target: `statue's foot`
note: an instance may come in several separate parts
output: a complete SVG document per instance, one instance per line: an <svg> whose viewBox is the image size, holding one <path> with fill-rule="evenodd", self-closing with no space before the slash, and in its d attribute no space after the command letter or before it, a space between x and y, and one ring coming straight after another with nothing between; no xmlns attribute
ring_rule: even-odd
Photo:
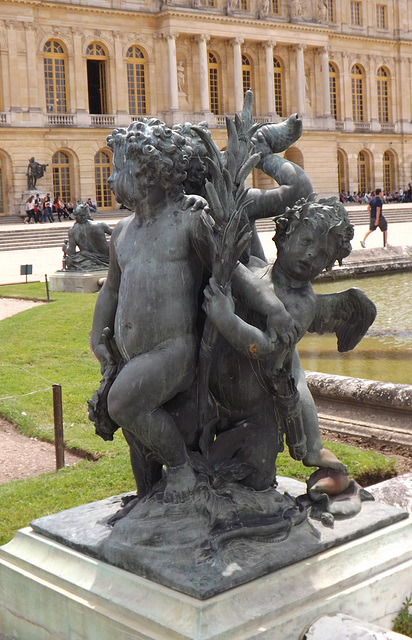
<svg viewBox="0 0 412 640"><path fill-rule="evenodd" d="M163 502L168 503L174 503L185 502L193 495L196 483L196 476L192 468L187 461L183 464L175 467L167 467L167 483L163 498Z"/></svg>
<svg viewBox="0 0 412 640"><path fill-rule="evenodd" d="M342 463L332 452L324 448L314 451L308 451L303 460L303 464L308 467L316 467L336 470L346 475L348 474L348 470L347 466Z"/></svg>

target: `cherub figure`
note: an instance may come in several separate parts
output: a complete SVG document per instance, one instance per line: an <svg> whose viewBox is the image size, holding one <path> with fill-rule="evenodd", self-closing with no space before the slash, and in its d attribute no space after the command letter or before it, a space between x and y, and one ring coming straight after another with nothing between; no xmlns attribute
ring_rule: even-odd
<svg viewBox="0 0 412 640"><path fill-rule="evenodd" d="M116 129L107 141L114 154L114 167L109 183L118 201L135 212L117 224L111 237L108 275L96 302L91 338L91 346L109 380L103 376L103 385L92 401L92 420L99 414L99 404L106 395L109 418L101 428L104 437L111 440L110 419L114 430L120 426L130 447L131 462L137 485L139 498L144 497L162 476L162 466L166 467L167 483L163 498L165 502L179 502L190 498L195 486L195 475L189 463L185 442L171 414L165 408L166 403L189 389L195 380L199 337L197 331L198 295L202 282L203 267L196 244L203 228L199 221L203 209L188 208L188 199L184 196L182 184L186 177L188 158L185 139L158 120L144 118L125 129Z"/></svg>
<svg viewBox="0 0 412 640"><path fill-rule="evenodd" d="M343 352L355 347L377 315L375 306L363 292L354 288L335 294L315 295L310 280L350 253L353 228L341 203L334 199L315 201L313 197L300 202L276 220L277 259L272 267L254 260L249 269L239 264L232 277L232 288L236 301L221 291L212 280L206 292L205 310L222 335L216 351L211 372L210 387L222 417L219 434L212 448L211 456L219 459L220 451L231 452L236 462L254 466L254 470L242 480L259 491L268 487L274 482L276 454L283 449L283 431L292 443L292 455L309 466L325 467L347 474L346 468L332 453L322 448L317 418L312 399L308 391L297 353L296 344L307 331L322 333L335 332L338 338L338 349ZM296 340L288 345L279 339L276 330L276 315L280 305L289 314L296 331ZM289 386L289 407L284 401Z"/></svg>

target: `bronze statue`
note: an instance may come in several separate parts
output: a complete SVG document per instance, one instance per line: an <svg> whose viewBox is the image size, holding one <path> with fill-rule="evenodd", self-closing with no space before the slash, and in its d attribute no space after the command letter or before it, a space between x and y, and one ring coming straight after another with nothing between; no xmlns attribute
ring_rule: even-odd
<svg viewBox="0 0 412 640"><path fill-rule="evenodd" d="M34 157L32 157L29 162L26 174L27 178L27 190L34 190L36 187L37 179L41 178L44 174L48 165L49 164L41 164L36 162Z"/></svg>
<svg viewBox="0 0 412 640"><path fill-rule="evenodd" d="M108 180L118 201L135 212L118 223L111 237L108 277L97 298L90 343L101 365L102 383L89 402L89 416L101 437L109 440L120 426L128 443L138 492L111 521L113 528L105 553L110 560L118 563L118 544L150 545L154 530L160 545L170 545L169 514L180 513L183 522L173 533L173 542L197 548L199 535L204 542L205 558L230 539L258 535L270 539L287 536L291 526L305 521L306 513L302 504L276 492L276 455L283 447L284 436L293 456L325 470L332 493L348 486L347 471L342 463L322 446L316 413L295 348L305 331L337 332L339 350L353 349L373 321L376 309L364 294L354 289L334 296L315 296L309 280L348 254L353 231L342 205L331 200L316 201L309 178L301 168L276 155L290 146L301 134L301 121L294 115L282 124L253 125L251 92L247 92L243 114L227 120L228 144L223 153L214 144L205 124L170 128L158 120L142 118L125 129L115 129L107 142L113 153L113 173ZM256 218L276 216L278 259L273 267L267 264L255 227ZM245 179L256 165L280 184L271 190L245 189Z"/></svg>
<svg viewBox="0 0 412 640"><path fill-rule="evenodd" d="M109 244L106 237L112 235L112 228L106 223L101 221L97 222L93 220L87 202L79 202L73 210L75 216L76 222L68 231L68 240L64 243L62 248L64 253L63 266L63 270L74 271L91 271L107 269L109 265Z"/></svg>

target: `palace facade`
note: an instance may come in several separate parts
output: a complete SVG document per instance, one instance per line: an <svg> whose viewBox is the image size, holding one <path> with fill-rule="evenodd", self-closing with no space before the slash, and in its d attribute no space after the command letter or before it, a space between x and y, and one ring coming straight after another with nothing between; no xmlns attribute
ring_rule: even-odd
<svg viewBox="0 0 412 640"><path fill-rule="evenodd" d="M0 7L0 215L16 215L27 192L27 168L30 157L48 167L36 186L43 193L60 194L65 201L92 198L101 209L116 207L107 183L112 157L105 140L114 127L127 126L142 115L158 117L170 125L184 121L195 123L206 120L218 145L223 148L226 140L225 117L241 110L244 92L250 87L254 93L254 114L257 121L279 121L296 111L303 119L303 135L285 155L309 172L315 191L323 195L372 190L376 186L395 191L412 180L412 14L405 0L2 0ZM256 171L251 180L256 186L267 187L272 181Z"/></svg>

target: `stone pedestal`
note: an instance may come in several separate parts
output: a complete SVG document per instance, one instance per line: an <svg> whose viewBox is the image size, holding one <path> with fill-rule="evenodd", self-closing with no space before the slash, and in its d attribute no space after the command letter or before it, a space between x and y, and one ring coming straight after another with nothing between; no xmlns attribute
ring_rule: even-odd
<svg viewBox="0 0 412 640"><path fill-rule="evenodd" d="M91 293L99 291L101 287L100 281L107 276L107 270L101 270L97 271L84 272L68 271L57 272L50 276L49 282L50 284L50 291L58 292L79 293Z"/></svg>
<svg viewBox="0 0 412 640"><path fill-rule="evenodd" d="M0 631L14 640L128 640L271 640L300 640L313 621L323 616L342 613L389 628L411 588L412 554L412 520L404 519L298 561L299 551L296 547L296 562L255 579L202 600L136 575L97 559L100 543L97 538L104 536L104 519L96 522L96 545L92 553L88 555L62 544L28 528L19 531L11 542L0 548ZM404 518L405 513L392 507L367 502L364 506L372 521L377 513ZM227 568L226 573L242 568L243 562L240 554L234 566ZM325 542L334 534L329 528L324 528ZM274 553L282 555L282 543L276 543ZM80 523L70 538L82 535ZM173 560L170 554L163 557L165 566ZM341 523L335 522L338 536ZM75 509L65 513L75 516ZM198 571L195 562L191 571Z"/></svg>
<svg viewBox="0 0 412 640"><path fill-rule="evenodd" d="M412 555L412 523L407 520L295 564L204 601L183 594L79 553L33 532L29 528L19 531L11 542L0 549L0 630L14 640L124 640L231 640L236 638L262 640L298 640L313 621L321 616L341 612L389 628L411 587Z"/></svg>
<svg viewBox="0 0 412 640"><path fill-rule="evenodd" d="M40 200L46 196L46 192L42 189L36 190L26 190L23 192L21 201L19 205L19 211L18 215L24 218L27 216L26 207L27 201L31 195L35 197L38 193Z"/></svg>

